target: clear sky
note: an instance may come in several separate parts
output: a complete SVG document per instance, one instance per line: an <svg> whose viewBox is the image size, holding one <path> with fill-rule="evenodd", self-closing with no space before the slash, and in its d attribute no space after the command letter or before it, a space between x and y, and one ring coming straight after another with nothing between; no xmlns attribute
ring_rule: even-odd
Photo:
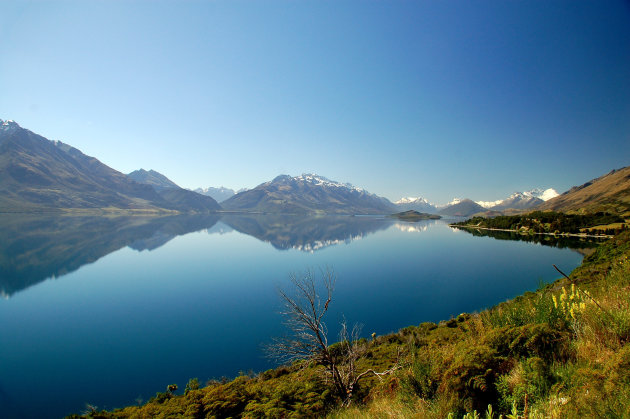
<svg viewBox="0 0 630 419"><path fill-rule="evenodd" d="M489 201L535 187L555 187L559 192L630 163L630 3L626 1L505 1L89 1L5 1L0 2L0 119L10 119L52 140L61 140L125 173L141 168L158 170L184 188L219 186L248 189L279 175L312 172L355 185L395 201L403 196L422 196L441 204L457 196Z"/></svg>

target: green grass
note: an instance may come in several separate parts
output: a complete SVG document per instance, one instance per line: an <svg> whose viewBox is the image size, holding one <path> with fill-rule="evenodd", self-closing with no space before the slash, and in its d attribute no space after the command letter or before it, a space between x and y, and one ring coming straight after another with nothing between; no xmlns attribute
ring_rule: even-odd
<svg viewBox="0 0 630 419"><path fill-rule="evenodd" d="M351 407L342 408L330 385L324 381L321 366L290 365L270 370L252 377L244 375L226 383L213 383L201 389L189 389L185 395L159 394L146 404L107 412L92 411L82 417L131 418L170 417L192 418L219 417L278 417L387 418L471 418L475 417L534 418L630 417L630 232L624 232L602 245L572 273L569 280L563 278L533 293L529 293L479 313L462 315L438 324L428 323L407 327L394 334L377 337L370 342L357 367L381 370L392 366L400 353L402 369L382 380L373 378L363 383Z"/></svg>

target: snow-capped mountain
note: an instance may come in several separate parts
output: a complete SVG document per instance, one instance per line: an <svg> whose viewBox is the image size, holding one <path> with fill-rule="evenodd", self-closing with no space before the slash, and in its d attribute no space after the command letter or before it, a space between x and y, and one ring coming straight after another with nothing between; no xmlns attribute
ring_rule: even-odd
<svg viewBox="0 0 630 419"><path fill-rule="evenodd" d="M544 201L546 201L553 198L557 196L559 196L559 194L555 189L551 188L546 189L544 190L540 188L536 188L529 191L522 193L526 196L532 196L540 199Z"/></svg>
<svg viewBox="0 0 630 419"><path fill-rule="evenodd" d="M454 198L453 200L448 203L444 205L440 206L439 207L443 208L459 204L466 199Z"/></svg>
<svg viewBox="0 0 630 419"><path fill-rule="evenodd" d="M527 209L532 208L554 197L560 195L552 188L545 189L537 188L529 191L521 192L515 192L506 199L494 201L476 201L477 204L487 209L498 211L508 209Z"/></svg>
<svg viewBox="0 0 630 419"><path fill-rule="evenodd" d="M488 209L500 204L505 200L500 199L502 200L490 201L475 201L477 204L483 207Z"/></svg>
<svg viewBox="0 0 630 419"><path fill-rule="evenodd" d="M219 203L228 199L233 196L237 193L232 189L221 186L222 187L216 188L215 187L199 188L195 189L194 192L204 195L209 196L216 200Z"/></svg>
<svg viewBox="0 0 630 419"><path fill-rule="evenodd" d="M437 210L436 206L428 201L427 199L420 197L404 197L394 203L398 208L399 211L415 210L421 212L436 212Z"/></svg>
<svg viewBox="0 0 630 419"><path fill-rule="evenodd" d="M19 128L21 128L16 122L12 120L8 120L4 121L5 120L0 119L0 131L6 132Z"/></svg>
<svg viewBox="0 0 630 419"><path fill-rule="evenodd" d="M361 188L356 187L348 183L340 183L315 174L303 174L298 176L281 175L250 190L245 191L234 196L223 202L222 206L226 209L281 213L326 213L359 214L388 214L395 211L396 207L388 200L370 193Z"/></svg>
<svg viewBox="0 0 630 419"><path fill-rule="evenodd" d="M509 209L528 209L533 208L541 204L547 200L559 195L553 188L545 189L536 188L525 192L516 192L504 199L493 201L472 201L468 199L462 199L456 198L447 204L443 206L438 207L440 214L448 215L469 216L486 211L503 211Z"/></svg>
<svg viewBox="0 0 630 419"><path fill-rule="evenodd" d="M314 174L304 174L292 178L296 181L300 181L309 183L313 185L326 187L339 188L344 188L355 191L360 193L365 192L364 189L356 187L349 183L342 183L330 180L322 176Z"/></svg>

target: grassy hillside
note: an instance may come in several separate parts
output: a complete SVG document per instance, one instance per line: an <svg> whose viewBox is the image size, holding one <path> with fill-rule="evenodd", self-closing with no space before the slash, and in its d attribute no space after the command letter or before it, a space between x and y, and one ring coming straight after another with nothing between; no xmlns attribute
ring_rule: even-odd
<svg viewBox="0 0 630 419"><path fill-rule="evenodd" d="M474 411L485 413L490 404L493 418L501 413L510 417L628 417L630 413L630 241L630 232L623 232L599 247L567 279L563 278L533 293L529 293L477 314L464 314L438 324L428 323L407 327L394 334L362 341L358 369L373 368L379 370L389 368L398 361L401 368L393 375L363 381L355 393L354 405L341 409L339 397L324 379L322 366L296 363L253 376L245 375L227 382L211 382L201 389L197 380L191 380L180 396L164 391L143 406L132 406L110 412L89 411L83 417L125 418L179 417L192 418L215 417L318 417L326 415L336 418L381 417L461 417Z"/></svg>
<svg viewBox="0 0 630 419"><path fill-rule="evenodd" d="M582 185L574 187L559 196L549 200L537 207L539 210L570 211L588 213L604 211L629 217L630 215L630 166L618 170L614 170L607 174Z"/></svg>

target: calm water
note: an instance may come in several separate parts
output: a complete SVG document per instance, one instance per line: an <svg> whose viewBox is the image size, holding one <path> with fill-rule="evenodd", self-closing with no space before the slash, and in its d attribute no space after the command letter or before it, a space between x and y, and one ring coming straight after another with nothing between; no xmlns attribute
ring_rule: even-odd
<svg viewBox="0 0 630 419"><path fill-rule="evenodd" d="M552 263L569 272L581 262L582 256L574 250L472 235L449 228L443 220L409 223L370 217L328 217L230 216L142 218L138 217L95 218L81 217L46 218L3 216L0 222L0 291L5 298L0 300L0 413L1 417L58 417L83 411L87 403L110 409L148 399L175 382L182 390L189 378L198 377L202 382L210 378L233 377L241 371L260 371L272 367L260 347L283 332L277 287L288 288L288 274L330 266L338 276L328 321L331 331L341 317L363 324L364 334L383 334L426 321L438 321L460 313L479 310L537 287L558 277Z"/></svg>

